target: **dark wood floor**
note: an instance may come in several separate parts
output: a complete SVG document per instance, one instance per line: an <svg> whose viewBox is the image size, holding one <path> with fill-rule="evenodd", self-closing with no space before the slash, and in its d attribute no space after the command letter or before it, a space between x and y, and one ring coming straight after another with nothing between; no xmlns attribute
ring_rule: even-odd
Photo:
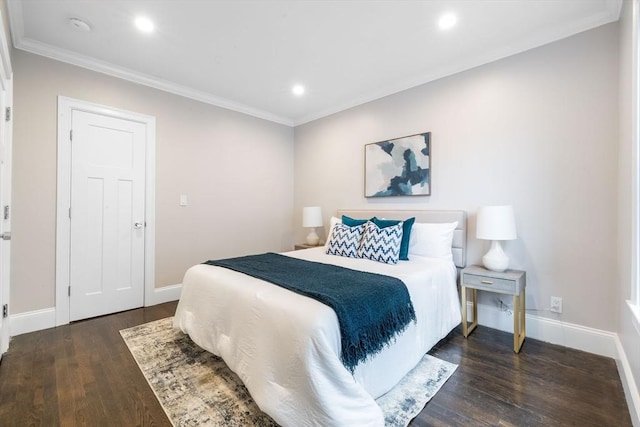
<svg viewBox="0 0 640 427"><path fill-rule="evenodd" d="M431 351L432 355L459 365L457 370L416 419L412 420L411 426L631 426L631 421L614 360L528 339L519 355L512 353L512 335L479 326L468 339L463 339L459 327ZM171 426L168 420L117 331L125 328L173 315L176 303L168 303L79 322L65 326L14 337L0 365L0 426Z"/></svg>

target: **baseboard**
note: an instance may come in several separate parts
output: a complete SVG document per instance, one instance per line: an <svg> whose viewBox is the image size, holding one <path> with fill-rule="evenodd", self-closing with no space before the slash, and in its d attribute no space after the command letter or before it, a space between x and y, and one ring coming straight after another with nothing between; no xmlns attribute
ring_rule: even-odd
<svg viewBox="0 0 640 427"><path fill-rule="evenodd" d="M609 332L534 315L526 313L526 336L530 338L612 358L617 358L618 352L616 344L617 334ZM478 312L479 324L485 326L507 332L513 332L513 313L509 311L483 304L478 304ZM468 318L472 319L471 306L468 305Z"/></svg>
<svg viewBox="0 0 640 427"><path fill-rule="evenodd" d="M640 427L640 393L633 376L631 368L623 346L618 337L616 337L616 344L618 356L616 358L616 362L623 387L633 426L636 427Z"/></svg>
<svg viewBox="0 0 640 427"><path fill-rule="evenodd" d="M10 336L14 336L37 331L54 327L56 326L56 308L47 308L33 311L10 315L9 322ZM154 292L149 295L145 302L145 306L150 306L172 301L179 300L182 286L183 285L179 284L154 289Z"/></svg>
<svg viewBox="0 0 640 427"><path fill-rule="evenodd" d="M10 336L15 336L27 333L41 330L51 328L56 326L56 321L55 308L47 308L28 312L10 315L9 319L10 331Z"/></svg>
<svg viewBox="0 0 640 427"><path fill-rule="evenodd" d="M179 299L181 294L182 284L178 284L172 285L156 288L149 294L145 300L145 306L151 306L177 300Z"/></svg>

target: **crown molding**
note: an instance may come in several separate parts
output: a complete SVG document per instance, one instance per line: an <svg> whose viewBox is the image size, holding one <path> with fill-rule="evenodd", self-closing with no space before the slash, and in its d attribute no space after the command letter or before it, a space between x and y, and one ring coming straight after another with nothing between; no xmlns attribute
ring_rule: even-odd
<svg viewBox="0 0 640 427"><path fill-rule="evenodd" d="M573 36L587 30L614 22L619 19L622 4L622 0L606 0L606 9L599 14L584 19L575 23L571 27L564 26L556 28L552 28L532 34L527 38L503 47L478 53L474 56L468 56L459 61L439 66L422 75L418 78L408 79L390 86L379 87L375 92L370 92L363 96L354 98L350 101L312 114L296 118L293 123L294 127L373 101L447 77L484 65Z"/></svg>
<svg viewBox="0 0 640 427"><path fill-rule="evenodd" d="M610 16L613 21L617 21L620 17L621 12L623 3L623 0L605 0L605 6Z"/></svg>
<svg viewBox="0 0 640 427"><path fill-rule="evenodd" d="M23 14L21 0L7 0L11 33L15 48L87 69L184 97L208 104L284 125L294 127L403 91L492 62L574 35L585 30L617 21L620 16L623 0L604 0L604 7L601 13L586 18L570 27L552 28L537 32L526 39L505 47L483 52L477 55L433 69L417 78L412 78L386 86L356 97L350 100L310 114L299 117L284 117L186 86L181 85L146 74L121 67L87 56L78 54L29 39L24 37Z"/></svg>
<svg viewBox="0 0 640 427"><path fill-rule="evenodd" d="M19 40L14 39L14 46L18 49L49 58L118 78L191 99L208 104L227 109L269 121L293 127L292 119L276 115L200 91L149 75L121 67L89 57L28 39L23 38Z"/></svg>
<svg viewBox="0 0 640 427"><path fill-rule="evenodd" d="M32 40L24 37L24 24L22 4L21 0L8 0L7 5L12 39L15 48L104 74L173 94L269 121L293 127L293 119L277 115L201 91L152 76L121 67L83 55Z"/></svg>

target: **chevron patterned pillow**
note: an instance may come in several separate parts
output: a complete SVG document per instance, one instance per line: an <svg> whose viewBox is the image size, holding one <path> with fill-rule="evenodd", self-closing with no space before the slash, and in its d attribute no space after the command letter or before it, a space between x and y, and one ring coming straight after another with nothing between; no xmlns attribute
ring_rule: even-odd
<svg viewBox="0 0 640 427"><path fill-rule="evenodd" d="M403 222L399 222L397 225L381 228L369 220L364 226L364 233L356 255L360 258L365 258L389 264L396 264L399 259L399 255L403 232Z"/></svg>
<svg viewBox="0 0 640 427"><path fill-rule="evenodd" d="M350 227L341 223L336 223L333 227L331 233L326 249L327 254L349 257L357 257L358 246L359 247L365 224L362 224L354 227Z"/></svg>

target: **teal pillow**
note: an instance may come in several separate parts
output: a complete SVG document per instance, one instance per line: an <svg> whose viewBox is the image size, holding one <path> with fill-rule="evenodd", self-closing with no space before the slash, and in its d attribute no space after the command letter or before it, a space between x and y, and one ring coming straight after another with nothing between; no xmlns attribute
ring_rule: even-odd
<svg viewBox="0 0 640 427"><path fill-rule="evenodd" d="M342 215L342 223L350 227L355 227L366 223L369 219L354 219L349 217L345 215ZM375 218L370 219L372 220Z"/></svg>
<svg viewBox="0 0 640 427"><path fill-rule="evenodd" d="M409 246L411 230L413 225L415 221L415 216L404 221L403 222L403 234L401 242L399 257L400 260L409 260L408 255ZM383 228L396 225L401 221L395 220L391 220L379 219L375 217L371 219L379 228ZM344 215L343 217L343 223L344 221Z"/></svg>

